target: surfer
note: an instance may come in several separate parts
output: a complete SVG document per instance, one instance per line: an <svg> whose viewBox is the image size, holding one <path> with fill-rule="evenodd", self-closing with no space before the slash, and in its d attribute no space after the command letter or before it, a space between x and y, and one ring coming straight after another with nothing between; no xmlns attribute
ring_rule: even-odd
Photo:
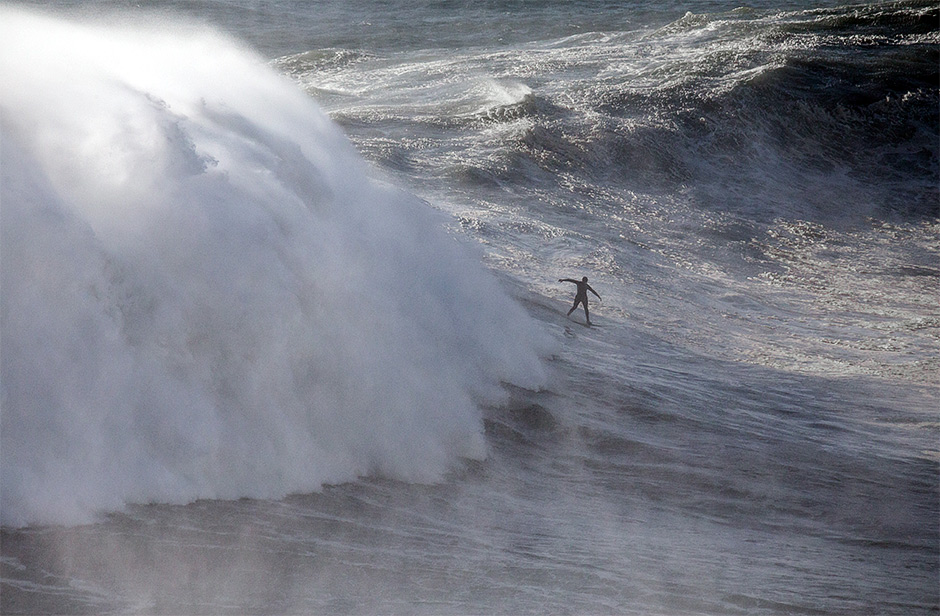
<svg viewBox="0 0 940 616"><path fill-rule="evenodd" d="M591 325L589 316L587 290L601 299L599 295L588 283L588 277L585 276L579 281L569 278L559 279L559 282L569 282L573 283L578 287L572 308L568 311L567 316L570 316L573 311L577 308L579 304L583 304L587 325Z"/></svg>

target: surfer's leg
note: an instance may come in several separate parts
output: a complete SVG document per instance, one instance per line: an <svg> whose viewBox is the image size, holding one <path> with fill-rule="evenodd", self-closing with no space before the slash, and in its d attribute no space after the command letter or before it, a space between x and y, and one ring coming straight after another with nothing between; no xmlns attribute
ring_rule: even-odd
<svg viewBox="0 0 940 616"><path fill-rule="evenodd" d="M577 308L581 300L577 299L576 299L571 309L567 312L567 316L570 316L573 311Z"/></svg>
<svg viewBox="0 0 940 616"><path fill-rule="evenodd" d="M589 325L591 324L590 320L588 307L588 303L585 301L584 303L583 301L583 306L585 314L587 324Z"/></svg>

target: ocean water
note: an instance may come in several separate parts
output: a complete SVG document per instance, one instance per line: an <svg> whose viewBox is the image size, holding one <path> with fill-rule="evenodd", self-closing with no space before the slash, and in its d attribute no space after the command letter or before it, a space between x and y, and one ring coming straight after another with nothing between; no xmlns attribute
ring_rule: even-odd
<svg viewBox="0 0 940 616"><path fill-rule="evenodd" d="M160 0L153 2L34 2L0 6L0 611L6 613L653 614L934 614L940 611L940 9L935 2L505 2ZM590 278L592 328L580 308L567 317L575 288L559 278Z"/></svg>

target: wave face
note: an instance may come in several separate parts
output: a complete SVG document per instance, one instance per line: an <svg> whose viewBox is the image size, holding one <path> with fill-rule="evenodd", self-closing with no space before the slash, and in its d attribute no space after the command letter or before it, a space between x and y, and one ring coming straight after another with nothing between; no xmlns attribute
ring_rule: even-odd
<svg viewBox="0 0 940 616"><path fill-rule="evenodd" d="M446 234L425 204L369 179L368 169L339 131L304 93L235 43L209 31L176 24L158 31L124 23L70 23L9 8L0 11L0 81L17 87L2 89L2 358L2 524L81 523L130 503L182 503L201 498L276 497L374 473L419 482L438 480L460 458L486 455L480 404L501 396L500 381L537 388L541 381L542 334L468 249Z"/></svg>
<svg viewBox="0 0 940 616"><path fill-rule="evenodd" d="M369 47L280 56L275 62L302 84L346 130L361 152L428 200L456 214L467 232L484 240L498 263L547 297L569 300L552 282L560 271L583 271L608 289L602 310L619 311L625 323L710 356L826 375L868 374L936 383L937 234L940 175L937 52L940 35L937 3L905 1L813 9L716 5L706 13L686 13L684 6L672 5L673 16L644 22L629 5L600 24L578 10L563 12L524 43L475 45L445 51L384 53ZM509 21L526 23L532 12L519 9ZM351 59L347 65L321 60L333 55ZM562 34L555 25L577 23ZM731 314L742 328L728 327Z"/></svg>

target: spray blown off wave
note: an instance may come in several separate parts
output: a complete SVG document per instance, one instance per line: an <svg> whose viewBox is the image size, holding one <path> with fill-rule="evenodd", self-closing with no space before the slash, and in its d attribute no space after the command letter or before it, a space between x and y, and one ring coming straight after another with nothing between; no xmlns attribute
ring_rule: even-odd
<svg viewBox="0 0 940 616"><path fill-rule="evenodd" d="M537 388L542 378L540 333L496 282L417 200L368 180L368 171L343 136L303 93L229 40L212 33L174 27L174 36L125 25L74 24L4 8L0 17L1 74L2 119L2 523L81 522L130 502L185 502L199 498L275 497L375 472L413 481L435 481L461 457L482 457L486 452L478 403L500 396L500 380Z"/></svg>

